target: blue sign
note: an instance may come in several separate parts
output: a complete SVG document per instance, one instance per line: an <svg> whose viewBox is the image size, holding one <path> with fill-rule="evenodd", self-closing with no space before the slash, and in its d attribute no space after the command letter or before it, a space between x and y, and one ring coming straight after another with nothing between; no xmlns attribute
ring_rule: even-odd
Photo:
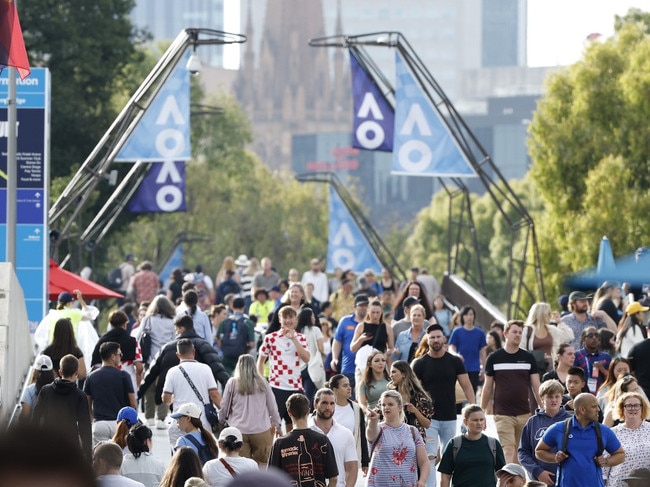
<svg viewBox="0 0 650 487"><path fill-rule="evenodd" d="M189 73L185 66L190 54L188 49L185 55L184 59L180 61L163 85L151 104L139 121L114 161L131 162L138 161L151 162L174 161L187 160L191 159L190 130L190 84Z"/></svg>
<svg viewBox="0 0 650 487"><path fill-rule="evenodd" d="M392 151L393 147L394 113L393 109L373 79L359 63L355 56L351 52L350 57L354 113L353 136L353 147L367 150Z"/></svg>
<svg viewBox="0 0 650 487"><path fill-rule="evenodd" d="M182 243L179 243L174 250L172 254L159 273L159 278L162 282L167 284L171 281L171 277L172 271L176 268L183 268L183 247Z"/></svg>
<svg viewBox="0 0 650 487"><path fill-rule="evenodd" d="M358 273L369 268L379 275L382 266L374 251L362 233L335 189L330 185L329 194L329 229L327 263L327 272L333 272L337 267L344 270L350 269Z"/></svg>
<svg viewBox="0 0 650 487"><path fill-rule="evenodd" d="M34 328L47 312L49 288L48 276L49 268L49 239L48 212L49 190L49 143L50 75L46 68L33 68L29 77L17 81L17 144L16 175L17 179L16 210L16 274L24 294L30 327ZM7 154L8 112L6 102L8 94L8 70L4 70L0 76L0 261L6 260L7 212Z"/></svg>
<svg viewBox="0 0 650 487"><path fill-rule="evenodd" d="M154 163L126 207L129 211L134 213L167 212L181 212L186 211L185 188L185 165L183 161Z"/></svg>
<svg viewBox="0 0 650 487"><path fill-rule="evenodd" d="M449 131L440 113L434 109L396 50L396 91L395 128L391 174L444 177L476 177L477 175Z"/></svg>

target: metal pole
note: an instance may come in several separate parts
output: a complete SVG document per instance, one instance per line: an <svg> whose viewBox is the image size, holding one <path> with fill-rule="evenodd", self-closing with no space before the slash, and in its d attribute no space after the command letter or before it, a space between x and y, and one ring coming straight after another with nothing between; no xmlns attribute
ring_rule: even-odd
<svg viewBox="0 0 650 487"><path fill-rule="evenodd" d="M6 244L6 261L12 264L15 271L16 267L16 233L17 211L17 118L16 91L16 71L14 67L8 67L8 78L9 76L7 107L8 111L7 166L7 201L6 206L7 210L6 221L7 225Z"/></svg>

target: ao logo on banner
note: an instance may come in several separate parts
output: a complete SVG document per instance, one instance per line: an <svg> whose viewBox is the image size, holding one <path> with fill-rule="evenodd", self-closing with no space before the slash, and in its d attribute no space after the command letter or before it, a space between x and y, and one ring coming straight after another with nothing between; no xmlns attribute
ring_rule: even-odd
<svg viewBox="0 0 650 487"><path fill-rule="evenodd" d="M368 268L378 273L381 271L381 263L360 230L336 191L330 185L329 197L330 201L329 212L329 229L327 271L332 273L336 268L349 269L359 273Z"/></svg>
<svg viewBox="0 0 650 487"><path fill-rule="evenodd" d="M128 210L135 213L162 212L171 212L186 211L185 190L185 166L183 161L168 161L161 163L154 163L128 204Z"/></svg>
<svg viewBox="0 0 650 487"><path fill-rule="evenodd" d="M374 81L352 54L350 55L354 109L353 147L368 150L392 151L393 139L394 115L392 108Z"/></svg>
<svg viewBox="0 0 650 487"><path fill-rule="evenodd" d="M432 107L431 103L413 77L398 52L396 52L396 90L395 131L393 147L392 174L446 177L476 177L476 173L453 138L439 112Z"/></svg>
<svg viewBox="0 0 650 487"><path fill-rule="evenodd" d="M189 73L185 67L185 60L181 60L175 68L163 85L148 109L144 114L120 151L115 160L128 162L137 161L153 162L191 160L190 127L190 90ZM189 57L189 51L185 57Z"/></svg>

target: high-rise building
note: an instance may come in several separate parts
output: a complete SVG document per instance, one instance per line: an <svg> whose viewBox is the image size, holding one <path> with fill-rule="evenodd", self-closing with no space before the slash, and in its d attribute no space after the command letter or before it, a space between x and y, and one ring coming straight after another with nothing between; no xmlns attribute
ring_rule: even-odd
<svg viewBox="0 0 650 487"><path fill-rule="evenodd" d="M482 0L481 44L482 60L482 67L526 66L527 36L527 0Z"/></svg>
<svg viewBox="0 0 650 487"><path fill-rule="evenodd" d="M137 0L131 15L132 21L138 28L146 28L152 35L155 42L175 39L182 30L188 28L207 28L224 31L224 0L185 0L181 2L176 0ZM202 46L200 55L203 62L215 67L221 67L223 63L223 46Z"/></svg>

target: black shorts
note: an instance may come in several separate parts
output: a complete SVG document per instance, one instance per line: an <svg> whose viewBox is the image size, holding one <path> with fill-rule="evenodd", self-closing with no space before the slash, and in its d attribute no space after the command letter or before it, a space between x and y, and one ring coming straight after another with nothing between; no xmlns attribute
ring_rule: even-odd
<svg viewBox="0 0 650 487"><path fill-rule="evenodd" d="M281 419L284 419L286 423L293 423L287 411L286 402L291 395L295 393L303 393L299 390L285 390L272 387L272 391L277 405L279 414Z"/></svg>

